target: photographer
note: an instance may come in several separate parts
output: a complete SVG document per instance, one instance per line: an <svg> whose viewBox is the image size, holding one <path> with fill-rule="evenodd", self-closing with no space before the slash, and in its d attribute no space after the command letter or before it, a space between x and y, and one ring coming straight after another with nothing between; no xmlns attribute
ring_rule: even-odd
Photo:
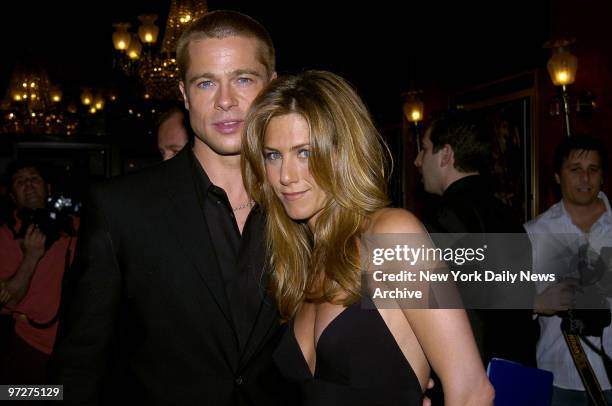
<svg viewBox="0 0 612 406"><path fill-rule="evenodd" d="M541 329L541 335L537 347L537 367L552 371L554 375L552 405L586 405L589 400L596 405L612 404L612 392L606 364L608 357L612 352L612 334L610 330L609 291L610 270L607 264L606 254L612 245L612 214L608 199L601 189L607 165L607 154L603 145L599 140L585 136L574 136L563 141L557 148L554 158L555 178L560 187L562 199L541 215L524 225L533 244L534 272L542 273L555 272L556 282L539 284L535 305Z"/></svg>
<svg viewBox="0 0 612 406"><path fill-rule="evenodd" d="M14 205L14 210L7 223L0 228L0 305L2 317L2 340L0 382L20 384L40 384L44 382L46 371L46 363L54 343L57 327L57 319L63 274L72 259L76 237L75 219L46 207L51 188L46 178L47 174L37 162L14 161L7 169L6 176L10 196Z"/></svg>

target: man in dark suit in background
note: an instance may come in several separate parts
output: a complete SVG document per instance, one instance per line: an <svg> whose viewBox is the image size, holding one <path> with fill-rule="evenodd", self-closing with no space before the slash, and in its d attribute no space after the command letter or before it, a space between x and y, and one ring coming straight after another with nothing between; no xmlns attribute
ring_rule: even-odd
<svg viewBox="0 0 612 406"><path fill-rule="evenodd" d="M424 219L424 224L430 233L472 233L481 235L495 233L524 233L521 223L513 214L511 210L495 197L491 187L480 173L487 168L492 152L493 129L476 113L460 111L446 113L433 121L423 137L422 148L414 163L422 174L425 191L441 196L440 205L433 219ZM477 310L467 310L485 368L493 356L535 367L535 347L536 333L531 310L525 305L519 310L486 310L484 306ZM524 245L524 264L531 266L529 239L525 236L515 239ZM531 297L533 285L529 284L527 296ZM509 258L507 262L511 262L514 258Z"/></svg>
<svg viewBox="0 0 612 406"><path fill-rule="evenodd" d="M67 285L65 315L60 324L61 331L52 360L52 382L64 384L64 399L69 403L102 403L122 396L142 404L274 405L292 403L281 399L285 386L272 362L271 353L275 347L279 324L274 304L267 298L264 266L263 215L246 194L240 172L240 152L243 121L254 98L276 74L274 49L268 33L254 20L235 11L210 12L186 29L177 46L177 58L181 75L180 88L195 136L193 148L185 148L175 158L136 174L114 180L93 188L84 219L76 262Z"/></svg>

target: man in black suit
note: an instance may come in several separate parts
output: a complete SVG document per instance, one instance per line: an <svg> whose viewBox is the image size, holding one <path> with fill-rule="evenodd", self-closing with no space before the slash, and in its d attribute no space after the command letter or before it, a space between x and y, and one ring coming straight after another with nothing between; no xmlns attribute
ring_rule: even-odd
<svg viewBox="0 0 612 406"><path fill-rule="evenodd" d="M426 132L421 143L422 147L414 163L422 174L425 191L441 196L439 207L432 218L424 218L424 224L430 233L472 233L471 244L478 239L485 239L490 256L494 257L493 252L502 257L496 259L501 266L520 263L530 267L531 261L529 241L520 222L509 207L496 198L489 181L480 174L489 167L492 152L493 128L477 113L462 111L444 113L433 121ZM535 349L536 333L529 304L534 292L533 284L514 285L505 283L499 285L501 294L519 295L526 300L520 302L521 309L515 310L511 307L505 307L501 310L487 310L496 307L485 302L491 297L504 303L513 302L511 297L497 297L489 291L479 290L493 285L468 283L461 287L465 303L479 303L467 309L485 368L492 357L502 358L535 367ZM501 233L514 235L503 241ZM512 246L498 246L507 240ZM526 269L515 266L514 273ZM473 296L466 299L465 291Z"/></svg>
<svg viewBox="0 0 612 406"><path fill-rule="evenodd" d="M75 264L66 288L65 316L60 323L60 333L52 359L52 382L64 384L64 401L89 404L106 403L121 397L143 404L261 405L291 404L282 398L285 385L273 364L271 354L275 347L280 327L274 304L267 296L264 268L263 215L246 194L240 172L241 135L246 112L257 95L275 75L273 45L265 29L249 17L230 11L210 12L187 28L176 46L181 77L180 88L195 136L193 148L184 148L176 157L136 174L113 180L93 188L84 219Z"/></svg>

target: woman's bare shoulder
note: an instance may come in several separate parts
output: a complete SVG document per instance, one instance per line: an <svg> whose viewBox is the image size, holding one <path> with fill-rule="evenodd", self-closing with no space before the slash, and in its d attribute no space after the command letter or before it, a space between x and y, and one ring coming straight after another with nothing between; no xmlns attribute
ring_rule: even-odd
<svg viewBox="0 0 612 406"><path fill-rule="evenodd" d="M376 211L371 217L369 226L367 232L375 234L408 233L419 233L426 232L421 222L410 212L406 210L397 208L385 208Z"/></svg>

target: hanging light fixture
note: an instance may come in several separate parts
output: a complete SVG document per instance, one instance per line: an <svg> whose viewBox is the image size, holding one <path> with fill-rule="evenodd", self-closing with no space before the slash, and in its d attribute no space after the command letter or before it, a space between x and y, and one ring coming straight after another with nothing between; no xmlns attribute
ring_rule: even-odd
<svg viewBox="0 0 612 406"><path fill-rule="evenodd" d="M156 19L157 20L158 16L154 14L148 14L144 15L141 15L137 18L142 22L138 30L138 34L140 41L144 44L154 44L157 40L159 29L155 24Z"/></svg>
<svg viewBox="0 0 612 406"><path fill-rule="evenodd" d="M152 14L143 14L138 17L141 23L137 31L138 35L130 34L128 30L130 26L127 22L114 24L113 43L116 50L120 51L117 63L128 76L137 77L144 86L145 91L152 99L163 100L179 99L178 84L178 68L175 56L176 43L187 25L207 12L207 5L205 0L171 0L163 38L160 45L156 46L159 32L159 28L155 23L159 16Z"/></svg>
<svg viewBox="0 0 612 406"><path fill-rule="evenodd" d="M115 27L115 31L112 36L113 44L115 49L119 51L123 51L127 50L130 44L131 40L131 35L128 31L132 24L126 23L116 23L112 25Z"/></svg>
<svg viewBox="0 0 612 406"><path fill-rule="evenodd" d="M83 105L88 106L92 105L93 99L93 95L90 89L88 88L83 88L81 94L80 98Z"/></svg>
<svg viewBox="0 0 612 406"><path fill-rule="evenodd" d="M60 89L52 84L46 71L40 61L32 59L25 62L20 62L16 64L9 80L7 91L0 103L0 133L23 134L67 134L67 124L76 127L77 123L68 123L65 113L65 109L62 103L62 93Z"/></svg>

